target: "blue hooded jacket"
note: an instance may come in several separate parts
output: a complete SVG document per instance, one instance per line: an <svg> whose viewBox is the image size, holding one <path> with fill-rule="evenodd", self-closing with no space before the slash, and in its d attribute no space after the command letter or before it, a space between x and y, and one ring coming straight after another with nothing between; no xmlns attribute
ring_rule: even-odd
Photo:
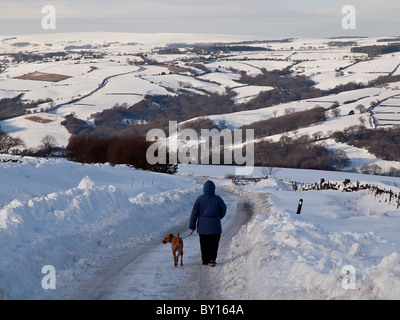
<svg viewBox="0 0 400 320"><path fill-rule="evenodd" d="M225 203L219 195L215 195L215 185L212 181L208 180L204 185L203 190L204 194L198 197L194 204L191 215L189 228L194 231L197 226L197 232L202 235L208 235L221 234L222 232L221 219L225 216L227 207Z"/></svg>

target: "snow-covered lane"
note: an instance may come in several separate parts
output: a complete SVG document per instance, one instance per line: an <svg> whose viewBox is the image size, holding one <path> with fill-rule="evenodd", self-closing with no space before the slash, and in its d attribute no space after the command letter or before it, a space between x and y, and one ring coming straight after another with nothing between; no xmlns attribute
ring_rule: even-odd
<svg viewBox="0 0 400 320"><path fill-rule="evenodd" d="M124 254L103 266L92 276L81 283L68 299L108 299L161 300L177 299L181 300L188 299L216 299L220 297L218 282L214 278L218 278L219 268L227 262L224 254L232 238L236 234L243 224L247 222L250 214L249 208L244 199L227 192L219 192L228 205L228 213L223 222L223 234L221 238L217 268L212 268L201 264L199 240L197 232L184 239L184 247L183 266L174 267L170 244L162 244L162 237L150 240L132 249L127 249ZM180 232L182 237L189 236L188 222L166 231L164 234ZM190 211L186 212L189 220Z"/></svg>

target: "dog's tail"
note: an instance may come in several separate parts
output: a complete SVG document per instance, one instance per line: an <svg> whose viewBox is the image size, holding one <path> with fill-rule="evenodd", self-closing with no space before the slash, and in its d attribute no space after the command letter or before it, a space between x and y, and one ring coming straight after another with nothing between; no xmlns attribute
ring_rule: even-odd
<svg viewBox="0 0 400 320"><path fill-rule="evenodd" d="M180 233L177 234L177 239L178 243L180 243L183 249L183 241L181 237L180 239Z"/></svg>

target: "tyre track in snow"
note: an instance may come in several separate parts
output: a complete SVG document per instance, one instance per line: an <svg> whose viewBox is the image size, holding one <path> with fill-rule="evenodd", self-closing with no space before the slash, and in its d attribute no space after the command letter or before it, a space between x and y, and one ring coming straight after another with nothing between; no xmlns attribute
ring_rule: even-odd
<svg viewBox="0 0 400 320"><path fill-rule="evenodd" d="M221 295L218 288L219 284L211 279L218 275L219 267L228 262L224 257L228 249L231 240L244 224L248 222L251 216L247 200L226 191L217 192L228 205L228 213L222 221L223 232L221 238L217 263L217 267L203 266L201 260L199 238L196 232L191 236L184 239L184 247L183 266L174 267L170 243L164 245L161 241L166 234L171 233L176 235L179 231L182 237L189 235L188 222L167 231L159 238L155 238L131 249L127 249L123 255L112 260L100 268L90 277L81 282L67 299L94 300L119 300L126 299L139 300L143 299L150 300L210 300L219 299ZM188 221L191 212L188 212Z"/></svg>

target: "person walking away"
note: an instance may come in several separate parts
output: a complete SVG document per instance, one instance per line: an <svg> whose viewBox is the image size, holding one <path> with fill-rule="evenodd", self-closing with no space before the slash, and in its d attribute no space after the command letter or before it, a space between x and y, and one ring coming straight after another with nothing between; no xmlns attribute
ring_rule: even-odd
<svg viewBox="0 0 400 320"><path fill-rule="evenodd" d="M221 237L222 231L221 219L226 215L227 206L221 197L215 194L216 188L214 182L207 180L203 187L203 194L198 197L195 202L191 214L189 228L191 230L196 230L196 227L199 235L202 260L203 265L209 265L213 267L215 266L218 252L219 242Z"/></svg>

